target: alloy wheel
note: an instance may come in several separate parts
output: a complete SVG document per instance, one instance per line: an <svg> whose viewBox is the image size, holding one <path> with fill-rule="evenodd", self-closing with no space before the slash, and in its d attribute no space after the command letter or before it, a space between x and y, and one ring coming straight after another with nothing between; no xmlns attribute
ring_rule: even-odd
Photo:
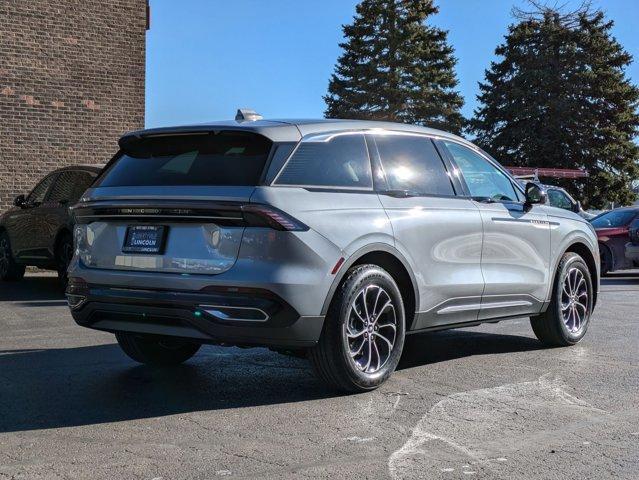
<svg viewBox="0 0 639 480"><path fill-rule="evenodd" d="M386 365L393 351L397 335L397 317L392 298L383 288L377 285L369 285L359 291L349 306L348 315L345 327L345 333L350 355L357 368L364 373L371 374L377 372Z"/></svg>
<svg viewBox="0 0 639 480"><path fill-rule="evenodd" d="M584 327L588 319L589 311L589 297L588 284L582 271L577 268L571 268L568 272L564 279L562 292L561 305L562 318L565 325L569 331L573 334L580 332Z"/></svg>

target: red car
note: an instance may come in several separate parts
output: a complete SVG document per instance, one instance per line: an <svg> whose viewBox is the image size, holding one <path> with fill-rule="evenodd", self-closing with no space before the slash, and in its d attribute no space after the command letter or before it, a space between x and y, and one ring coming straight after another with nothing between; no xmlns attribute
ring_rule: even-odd
<svg viewBox="0 0 639 480"><path fill-rule="evenodd" d="M631 229L634 233L639 227L639 207L625 207L606 212L592 219L591 222L596 231L599 242L601 265L601 274L604 275L611 271L636 268L639 264L635 258L626 254L627 246L632 246Z"/></svg>

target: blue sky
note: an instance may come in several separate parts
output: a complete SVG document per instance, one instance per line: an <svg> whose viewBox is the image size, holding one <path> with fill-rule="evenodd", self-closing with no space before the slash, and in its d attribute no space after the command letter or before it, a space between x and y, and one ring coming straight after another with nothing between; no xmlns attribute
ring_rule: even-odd
<svg viewBox="0 0 639 480"><path fill-rule="evenodd" d="M251 107L268 118L305 118L322 117L325 106L322 97L326 93L328 81L340 52L338 44L342 39L341 25L351 22L358 0L151 0L151 29L147 34L147 70L146 125L150 127L174 124L193 123L232 118L238 107ZM449 40L455 49L459 87L466 101L463 113L469 117L476 105L477 83L483 79L485 70L494 58L494 49L502 40L512 19L511 10L514 5L525 6L524 0L436 0L441 10L432 23L449 31ZM594 5L603 9L615 23L613 34L637 60L626 73L635 83L639 83L639 35L636 30L639 17L639 0L595 0ZM579 0L567 0L568 5L578 5Z"/></svg>

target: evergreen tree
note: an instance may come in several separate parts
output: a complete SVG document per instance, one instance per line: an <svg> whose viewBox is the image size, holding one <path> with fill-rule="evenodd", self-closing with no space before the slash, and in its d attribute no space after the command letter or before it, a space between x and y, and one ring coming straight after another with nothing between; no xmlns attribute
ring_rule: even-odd
<svg viewBox="0 0 639 480"><path fill-rule="evenodd" d="M480 83L479 107L470 123L470 131L476 135L479 144L505 164L519 166L587 169L590 174L590 178L558 182L578 198L583 198L589 206L599 208L609 201L626 205L636 199L631 187L638 174L639 149L634 142L639 126L637 111L639 91L626 77L624 71L633 59L611 35L612 21L607 20L601 11L591 11L587 6L569 14L533 3L539 10L525 14L519 11L519 23L510 26L504 44L497 47L496 54L502 59L491 64L484 83Z"/></svg>
<svg viewBox="0 0 639 480"><path fill-rule="evenodd" d="M353 24L343 26L345 41L339 45L343 50L329 84L328 95L324 97L327 105L326 116L330 118L347 118L394 121L419 124L455 132L459 132L465 122L460 112L464 100L455 89L457 81L454 71L456 60L453 55L453 50L447 43L447 32L426 24L427 18L437 13L438 9L431 0L363 0L357 7Z"/></svg>

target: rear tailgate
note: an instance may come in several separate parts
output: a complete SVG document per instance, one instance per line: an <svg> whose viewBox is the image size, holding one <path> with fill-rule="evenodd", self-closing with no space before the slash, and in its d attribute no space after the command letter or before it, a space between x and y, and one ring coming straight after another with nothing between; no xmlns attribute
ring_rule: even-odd
<svg viewBox="0 0 639 480"><path fill-rule="evenodd" d="M161 198L146 194L144 198L136 198L101 200L94 200L78 205L74 210L77 222L76 233L77 250L84 265L90 268L214 274L223 272L232 267L237 258L244 230L241 207L250 197L252 189L242 189L234 196L227 191L217 196L202 197L198 200L185 200L170 196ZM158 245L152 245L146 250L132 248L133 231L141 227L150 228L160 227L163 238L158 238Z"/></svg>
<svg viewBox="0 0 639 480"><path fill-rule="evenodd" d="M260 182L272 144L269 140L258 134L236 131L142 139L136 144L129 143L126 151L120 152L74 210L76 221L76 251L84 265L89 268L184 273L216 274L229 270L237 259L244 229L242 206L248 203L256 185Z"/></svg>

